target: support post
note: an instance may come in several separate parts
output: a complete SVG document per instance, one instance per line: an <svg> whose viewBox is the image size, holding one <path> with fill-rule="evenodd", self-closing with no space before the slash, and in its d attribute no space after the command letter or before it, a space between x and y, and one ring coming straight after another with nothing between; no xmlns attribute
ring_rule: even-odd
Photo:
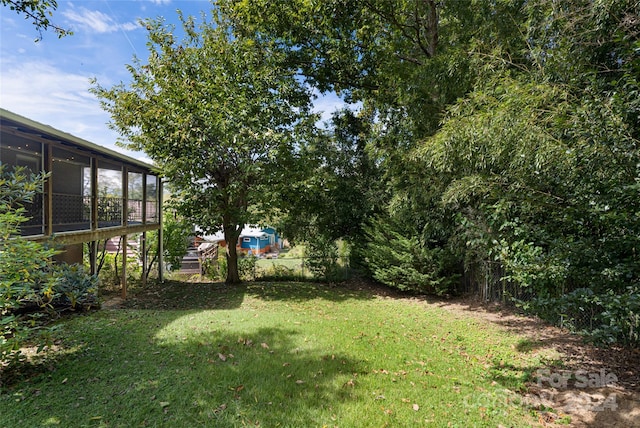
<svg viewBox="0 0 640 428"><path fill-rule="evenodd" d="M128 169L125 165L122 169L121 182L122 180L122 206L121 219L121 223L124 227L128 227L128 197L129 199L128 192Z"/></svg>
<svg viewBox="0 0 640 428"><path fill-rule="evenodd" d="M44 186L44 191L45 195L44 206L44 231L43 231L46 236L51 236L53 233L53 188L52 175L46 179ZM45 158L44 160L45 164L44 171L51 174L53 168L52 164L53 162L52 158L53 154L51 144L45 144Z"/></svg>
<svg viewBox="0 0 640 428"><path fill-rule="evenodd" d="M90 196L91 203L90 218L91 226L91 230L98 230L98 176L97 159L93 157L91 159L91 198Z"/></svg>
<svg viewBox="0 0 640 428"><path fill-rule="evenodd" d="M89 242L89 252L90 274L92 275L96 275L97 273L97 254L98 248L97 241L94 240Z"/></svg>
<svg viewBox="0 0 640 428"><path fill-rule="evenodd" d="M157 180L158 180L157 184L158 192L156 199L156 208L158 215L158 221L159 225L158 234L158 279L161 283L164 282L164 278L163 241L163 185L162 180L158 175Z"/></svg>
<svg viewBox="0 0 640 428"><path fill-rule="evenodd" d="M127 235L121 236L123 260L122 265L121 293L122 300L127 298L127 273L126 269L127 263Z"/></svg>
<svg viewBox="0 0 640 428"><path fill-rule="evenodd" d="M142 275L141 279L143 287L146 287L147 277L147 267L148 263L147 256L146 233L147 232L143 232L141 236L141 244L140 242L142 261Z"/></svg>

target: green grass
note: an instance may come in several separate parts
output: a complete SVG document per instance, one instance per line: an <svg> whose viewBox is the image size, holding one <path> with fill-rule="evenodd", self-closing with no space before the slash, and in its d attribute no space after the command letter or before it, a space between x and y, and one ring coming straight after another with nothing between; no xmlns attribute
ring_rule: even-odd
<svg viewBox="0 0 640 428"><path fill-rule="evenodd" d="M112 309L66 318L60 322L61 348L5 385L0 398L0 427L87 426L122 427L168 426L357 427L472 426L530 426L529 410L520 404L515 391L523 387L527 375L542 364L534 353L517 351L522 338L497 330L495 326L467 316L453 315L435 304L379 295L367 287L332 287L307 283L285 284L258 283L233 287L216 284L194 284L173 282L128 300L126 309Z"/></svg>
<svg viewBox="0 0 640 428"><path fill-rule="evenodd" d="M256 262L256 267L263 272L267 272L273 271L273 266L280 266L290 270L293 272L297 272L301 273L305 270L303 267L301 258L278 258L274 259L258 259Z"/></svg>

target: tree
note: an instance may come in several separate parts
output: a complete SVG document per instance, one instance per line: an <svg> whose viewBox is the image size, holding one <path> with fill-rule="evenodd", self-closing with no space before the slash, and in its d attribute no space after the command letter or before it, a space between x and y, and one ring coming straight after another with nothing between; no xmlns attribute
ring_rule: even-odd
<svg viewBox="0 0 640 428"><path fill-rule="evenodd" d="M568 320L577 328L591 328L626 343L638 343L639 324L637 290L640 283L638 169L640 162L640 55L640 3L632 0L617 0L560 2L552 0L457 1L371 0L328 0L320 3L302 0L221 0L240 32L276 41L288 48L289 60L301 69L309 83L322 91L333 90L352 100L358 100L375 118L364 147L382 173L390 196L379 220L368 222L370 272L385 282L418 289L456 265L464 266L467 283L481 285L474 277L498 284L510 283L530 299L537 298L538 313L552 320ZM478 275L478 266L485 266L484 275ZM585 313L601 315L584 318Z"/></svg>
<svg viewBox="0 0 640 428"><path fill-rule="evenodd" d="M35 41L42 39L42 31L52 29L60 38L74 33L51 22L49 18L57 8L57 0L0 0L3 6L7 7L19 14L25 15L26 19L31 19L39 34L39 38Z"/></svg>
<svg viewBox="0 0 640 428"><path fill-rule="evenodd" d="M358 138L359 147L375 168L374 174L359 183L352 176L342 177L338 174L331 180L324 162L310 187L332 191L318 193L310 206L322 201L327 209L316 216L317 220L331 219L330 211L337 214L327 229L347 235L355 231L362 236L362 219L373 214L391 218L392 223L407 225L402 232L419 242L420 249L438 259L438 263L422 265L422 270L436 266L439 274L455 265L447 248L449 236L455 227L454 216L441 206L438 184L442 179L429 173L422 163L414 158L413 151L422 141L438 132L442 118L448 107L471 91L479 80L499 70L520 70L526 43L520 36L524 1L484 2L447 2L400 0L329 0L321 2L298 0L258 0L252 2L225 0L220 2L240 31L258 38L276 40L288 50L289 60L301 69L308 83L321 91L336 91L348 100L362 102L362 112L372 120ZM334 134L339 145L345 129L352 129L346 117L334 123ZM383 222L368 221L368 239L386 234L385 229L374 232L370 228L382 227ZM358 191L367 184L377 189L378 197L365 204L371 193ZM455 277L458 272L443 272L449 277ZM330 203L337 195L338 204ZM358 224L350 223L348 219L358 220Z"/></svg>
<svg viewBox="0 0 640 428"><path fill-rule="evenodd" d="M95 83L93 91L102 101L103 108L112 115L111 127L121 133L123 146L137 150L143 150L156 162L172 189L180 212L209 234L222 228L227 244L227 283L239 282L236 245L243 225L258 222L278 204L273 194L290 180L288 173L299 161L299 150L315 130L315 116L310 113L310 93L296 75L296 68L288 66L276 43L247 37L236 32L229 21L217 10L213 10L213 22L207 22L203 13L201 25L196 29L195 18L179 16L186 36L179 42L173 35L175 28L165 26L161 20L147 20L149 55L147 64L135 57L132 65L128 66L132 79L129 84L122 83L109 89Z"/></svg>
<svg viewBox="0 0 640 428"><path fill-rule="evenodd" d="M193 226L178 215L170 203L166 203L163 209L163 231L162 235L163 239L163 260L174 270L178 270L184 257L188 253L189 241L193 234ZM153 254L153 258L148 262L147 271L143 274L147 277L153 265L158 259L158 248L157 231L152 231L147 233L147 242L146 255L142 254L140 256L149 258L149 254Z"/></svg>
<svg viewBox="0 0 640 428"><path fill-rule="evenodd" d="M287 215L280 219L281 223L279 227L289 239L309 240L310 235L315 237L311 240L323 240L320 235L331 241L339 239L355 242L363 235L362 227L367 217L384 203L385 190L377 166L366 150L366 145L373 119L363 114L357 114L347 109L333 112L330 131L322 134L307 146L304 154L307 170L303 176L308 179L291 184L284 196L288 210Z"/></svg>
<svg viewBox="0 0 640 428"><path fill-rule="evenodd" d="M437 133L425 141L413 157L429 172L422 179L424 187L438 176L441 205L458 212L459 227L451 231L448 245L457 246L467 266L480 263L497 265L502 274L494 276L494 284L509 282L514 297L527 299L522 304L544 318L598 335L597 339L638 345L640 323L637 294L640 272L637 257L640 227L637 166L640 162L639 81L640 62L637 52L640 30L638 2L613 1L560 3L543 0L526 4L528 19L522 26L522 37L527 37L528 61L521 63L520 72L502 70L482 79L474 90L449 109Z"/></svg>

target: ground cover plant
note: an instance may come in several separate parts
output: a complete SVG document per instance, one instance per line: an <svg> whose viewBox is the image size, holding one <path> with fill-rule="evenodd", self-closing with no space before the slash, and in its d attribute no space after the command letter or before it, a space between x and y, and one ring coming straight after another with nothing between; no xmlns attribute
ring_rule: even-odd
<svg viewBox="0 0 640 428"><path fill-rule="evenodd" d="M517 395L532 372L543 363L543 356L522 347L523 337L496 330L495 326L470 317L454 317L442 308L416 300L381 295L364 286L335 287L314 283L255 283L231 286L215 283L192 283L172 282L160 288L148 288L118 307L62 320L59 325L60 339L54 352L5 380L0 400L3 426L370 426L530 426L535 420Z"/></svg>

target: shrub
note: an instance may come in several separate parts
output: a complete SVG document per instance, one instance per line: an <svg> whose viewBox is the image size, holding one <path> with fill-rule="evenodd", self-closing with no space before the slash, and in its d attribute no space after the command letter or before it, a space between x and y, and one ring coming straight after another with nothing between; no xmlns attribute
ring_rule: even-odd
<svg viewBox="0 0 640 428"><path fill-rule="evenodd" d="M17 353L32 329L29 324L24 322L24 317L15 313L25 301L38 300L37 289L46 297L53 294L53 280L44 274L50 263L50 258L57 252L41 244L25 240L19 236L20 225L27 220L24 206L33 201L34 196L40 191L44 176L31 174L27 169L17 167L10 172L0 162L0 362L5 361Z"/></svg>
<svg viewBox="0 0 640 428"><path fill-rule="evenodd" d="M304 281L305 279L303 273L300 268L289 267L283 264L275 263L266 269L261 271L257 280L264 281Z"/></svg>
<svg viewBox="0 0 640 428"><path fill-rule="evenodd" d="M537 297L528 302L519 302L525 310L553 323L558 324L580 334L595 343L603 345L615 343L626 346L633 347L640 347L640 286L627 286L624 292L616 292L612 290L597 292L589 288L580 288L559 297Z"/></svg>
<svg viewBox="0 0 640 428"><path fill-rule="evenodd" d="M246 256L238 258L238 271L239 275L242 280L251 280L255 279L256 266L257 258L254 256Z"/></svg>
<svg viewBox="0 0 640 428"><path fill-rule="evenodd" d="M219 256L217 260L209 259L204 260L203 271L204 276L210 279L215 280L225 280L227 273L227 261L225 256Z"/></svg>
<svg viewBox="0 0 640 428"><path fill-rule="evenodd" d="M90 275L86 273L82 265L75 264L73 265L62 264L54 266L52 274L55 279L53 294L52 304L55 308L62 309L66 308L77 309L87 309L98 305L98 285L99 281L97 275Z"/></svg>
<svg viewBox="0 0 640 428"><path fill-rule="evenodd" d="M78 305L94 304L96 299L95 293L96 279L85 275L81 268L62 265L54 265L50 258L58 252L44 244L24 239L19 234L20 225L28 220L24 206L33 201L34 196L40 191L44 176L31 174L25 169L17 167L11 171L7 171L4 165L0 164L0 363L16 358L19 354L19 349L34 332L41 328L37 321L47 312L52 312L56 305L70 307Z"/></svg>
<svg viewBox="0 0 640 428"><path fill-rule="evenodd" d="M306 244L305 249L305 267L309 269L316 279L317 278L328 280L333 280L337 279L339 270L338 261L338 247L334 240L321 235L317 235Z"/></svg>
<svg viewBox="0 0 640 428"><path fill-rule="evenodd" d="M171 269L176 271L180 269L183 257L187 254L190 239L193 234L192 227L184 219L180 218L170 206L165 206L165 211L163 223L163 255L164 261ZM153 258L149 264L149 268L157 258L157 231L152 231L147 233L147 248L148 254L154 254Z"/></svg>
<svg viewBox="0 0 640 428"><path fill-rule="evenodd" d="M389 219L377 218L366 229L367 242L359 251L358 256L370 275L376 280L384 284L401 290L442 295L454 291L456 284L459 280L457 275L452 273L455 259L447 249L436 246L431 248L422 244L417 237L408 235L404 229Z"/></svg>

